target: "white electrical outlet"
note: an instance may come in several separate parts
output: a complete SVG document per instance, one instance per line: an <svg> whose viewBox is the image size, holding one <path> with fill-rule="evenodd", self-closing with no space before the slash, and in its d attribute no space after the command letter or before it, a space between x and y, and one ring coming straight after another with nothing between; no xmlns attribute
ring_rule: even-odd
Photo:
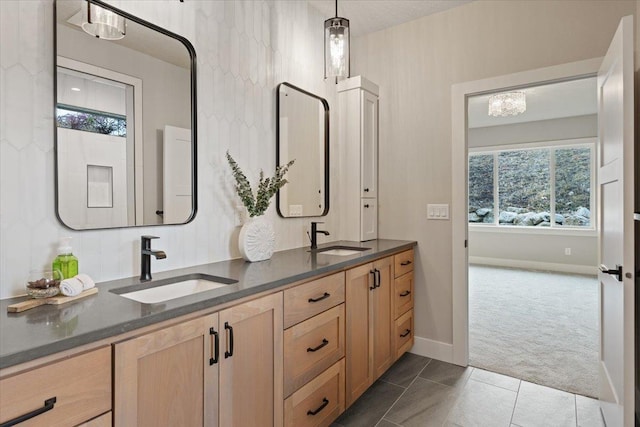
<svg viewBox="0 0 640 427"><path fill-rule="evenodd" d="M569 256L570 254L571 256L571 248L565 248L565 255Z"/></svg>
<svg viewBox="0 0 640 427"><path fill-rule="evenodd" d="M427 204L427 219L449 220L449 204Z"/></svg>

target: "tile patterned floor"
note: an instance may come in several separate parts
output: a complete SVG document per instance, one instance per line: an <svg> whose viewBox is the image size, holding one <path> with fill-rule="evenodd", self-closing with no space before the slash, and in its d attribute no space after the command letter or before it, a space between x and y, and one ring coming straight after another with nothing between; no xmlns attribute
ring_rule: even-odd
<svg viewBox="0 0 640 427"><path fill-rule="evenodd" d="M407 353L397 362L334 423L331 427L427 427L431 426L462 427L533 427L537 426L572 427L604 427L597 400L546 387L472 367L466 368Z"/></svg>

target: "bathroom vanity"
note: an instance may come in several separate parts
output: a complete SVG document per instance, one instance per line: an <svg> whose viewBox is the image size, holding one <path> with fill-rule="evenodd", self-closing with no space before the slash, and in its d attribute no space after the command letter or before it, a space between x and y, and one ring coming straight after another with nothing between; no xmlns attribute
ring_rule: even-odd
<svg viewBox="0 0 640 427"><path fill-rule="evenodd" d="M317 253L301 248L275 253L271 260L255 263L232 260L155 274L153 284L174 277L197 274L231 278L238 282L207 291L154 304L139 303L116 293L139 283L137 277L98 284L99 294L65 307L44 306L25 313L8 314L5 307L16 299L0 302L0 424L23 415L37 413L30 421L34 425L124 426L129 425L202 425L213 426L254 425L295 426L328 426L413 344L413 251L415 241L374 240L366 243L340 242L320 246ZM363 251L342 251L348 255L328 255L321 251L333 245L369 248Z"/></svg>

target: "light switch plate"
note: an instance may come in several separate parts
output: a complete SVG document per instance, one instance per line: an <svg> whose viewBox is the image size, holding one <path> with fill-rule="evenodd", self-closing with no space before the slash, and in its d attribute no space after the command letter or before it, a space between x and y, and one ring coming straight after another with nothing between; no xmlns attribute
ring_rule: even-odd
<svg viewBox="0 0 640 427"><path fill-rule="evenodd" d="M449 204L427 204L427 219L444 220L449 220Z"/></svg>

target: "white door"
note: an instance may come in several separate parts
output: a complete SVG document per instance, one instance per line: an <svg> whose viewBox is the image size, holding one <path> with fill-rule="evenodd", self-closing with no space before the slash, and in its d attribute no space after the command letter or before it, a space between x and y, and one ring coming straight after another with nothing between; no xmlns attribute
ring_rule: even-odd
<svg viewBox="0 0 640 427"><path fill-rule="evenodd" d="M600 352L600 396L602 413L608 426L632 426L634 414L634 276L634 226L633 219L634 197L634 111L633 17L629 16L622 19L598 73L598 111L599 129L598 182L600 197L600 270L599 274L601 335Z"/></svg>
<svg viewBox="0 0 640 427"><path fill-rule="evenodd" d="M191 130L170 126L165 126L164 130L163 153L163 223L168 224L184 223L190 217L192 210L192 168L191 161L192 155Z"/></svg>

